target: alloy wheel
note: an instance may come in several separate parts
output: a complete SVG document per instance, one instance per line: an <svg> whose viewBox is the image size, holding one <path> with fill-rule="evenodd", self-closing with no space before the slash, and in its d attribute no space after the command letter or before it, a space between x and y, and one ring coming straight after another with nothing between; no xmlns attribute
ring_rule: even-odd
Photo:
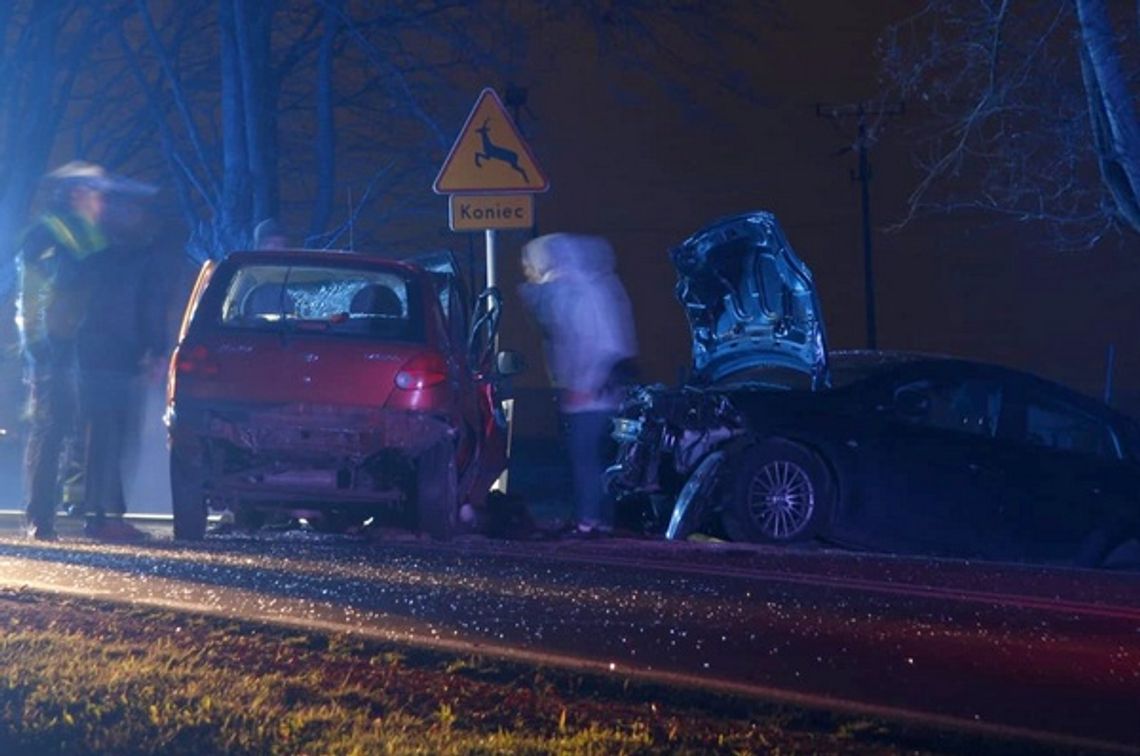
<svg viewBox="0 0 1140 756"><path fill-rule="evenodd" d="M785 460L775 460L767 463L754 473L748 489L747 511L755 526L769 538L782 541L793 539L809 526L815 510L815 492L810 475L797 463Z"/></svg>

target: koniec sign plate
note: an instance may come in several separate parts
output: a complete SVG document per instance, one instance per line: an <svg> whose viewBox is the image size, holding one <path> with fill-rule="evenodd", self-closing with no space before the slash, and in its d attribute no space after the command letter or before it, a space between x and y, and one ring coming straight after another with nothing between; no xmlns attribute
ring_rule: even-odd
<svg viewBox="0 0 1140 756"><path fill-rule="evenodd" d="M488 229L524 229L532 227L534 215L533 210L534 200L532 194L486 195L453 195L449 196L449 218L450 228L455 231L472 231Z"/></svg>

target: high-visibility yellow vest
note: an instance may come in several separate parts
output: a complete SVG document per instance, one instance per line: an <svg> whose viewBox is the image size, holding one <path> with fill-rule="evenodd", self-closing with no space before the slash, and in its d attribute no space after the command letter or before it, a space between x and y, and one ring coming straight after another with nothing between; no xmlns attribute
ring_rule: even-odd
<svg viewBox="0 0 1140 756"><path fill-rule="evenodd" d="M34 242L36 225L27 232L17 260L20 284L17 300L16 321L24 348L48 337L70 338L78 326L85 303L81 288L77 286L78 281L61 279L78 279L78 264L107 248L106 238L98 226L78 216L47 213L38 220L37 226L48 231L52 243L45 245Z"/></svg>

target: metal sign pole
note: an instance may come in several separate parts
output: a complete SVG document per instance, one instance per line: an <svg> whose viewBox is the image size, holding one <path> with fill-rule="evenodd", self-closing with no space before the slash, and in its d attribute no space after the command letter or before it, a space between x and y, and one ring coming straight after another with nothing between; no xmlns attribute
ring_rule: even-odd
<svg viewBox="0 0 1140 756"><path fill-rule="evenodd" d="M506 425L506 453L508 461L508 465L492 485L492 490L504 494L508 493L511 451L513 443L513 410L514 398L509 398L499 403ZM485 230L486 274L486 285L488 289L497 286L496 265L496 230L491 228ZM499 335L496 329L492 344L492 360L496 359L499 351ZM497 305L495 299L488 299L487 306L489 310Z"/></svg>
<svg viewBox="0 0 1140 756"><path fill-rule="evenodd" d="M513 121L494 89L486 88L481 92L432 185L434 193L449 195L449 226L454 231L485 231L485 283L487 288L497 288L496 229L534 229L533 194L548 191L549 183ZM507 428L507 453L509 458L513 432L513 399L507 399L499 405ZM491 345L493 362L489 379L496 380L499 342L497 327ZM490 310L500 305L497 298L488 297L486 316L497 320L501 313ZM511 103L517 106L525 105L525 97L514 89L511 93ZM495 485L496 490L506 491L508 476L506 470Z"/></svg>
<svg viewBox="0 0 1140 756"><path fill-rule="evenodd" d="M495 252L495 230L490 228L485 230L486 266L486 288L490 289L496 285L495 265L496 261Z"/></svg>
<svg viewBox="0 0 1140 756"><path fill-rule="evenodd" d="M497 286L496 265L496 250L495 246L496 236L496 229L485 229L486 262L486 288L490 289ZM492 338L492 356L497 355L499 348L499 339L497 328ZM497 305L495 300L489 298L487 302L488 312Z"/></svg>

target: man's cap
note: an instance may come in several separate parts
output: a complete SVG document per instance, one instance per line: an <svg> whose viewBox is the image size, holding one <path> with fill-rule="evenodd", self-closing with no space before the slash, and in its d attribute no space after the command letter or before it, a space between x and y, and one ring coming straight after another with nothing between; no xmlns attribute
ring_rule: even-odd
<svg viewBox="0 0 1140 756"><path fill-rule="evenodd" d="M49 172L45 178L48 182L66 185L82 185L102 192L149 196L158 192L157 187L147 183L109 173L100 165L83 161L71 161Z"/></svg>
<svg viewBox="0 0 1140 756"><path fill-rule="evenodd" d="M258 223L255 229L255 236L262 238L270 236L283 235L283 231L277 220L273 218L268 218Z"/></svg>
<svg viewBox="0 0 1140 756"><path fill-rule="evenodd" d="M283 228L275 218L267 218L258 223L254 229L253 238L254 246L258 248L268 239L274 237L285 237L286 234Z"/></svg>

